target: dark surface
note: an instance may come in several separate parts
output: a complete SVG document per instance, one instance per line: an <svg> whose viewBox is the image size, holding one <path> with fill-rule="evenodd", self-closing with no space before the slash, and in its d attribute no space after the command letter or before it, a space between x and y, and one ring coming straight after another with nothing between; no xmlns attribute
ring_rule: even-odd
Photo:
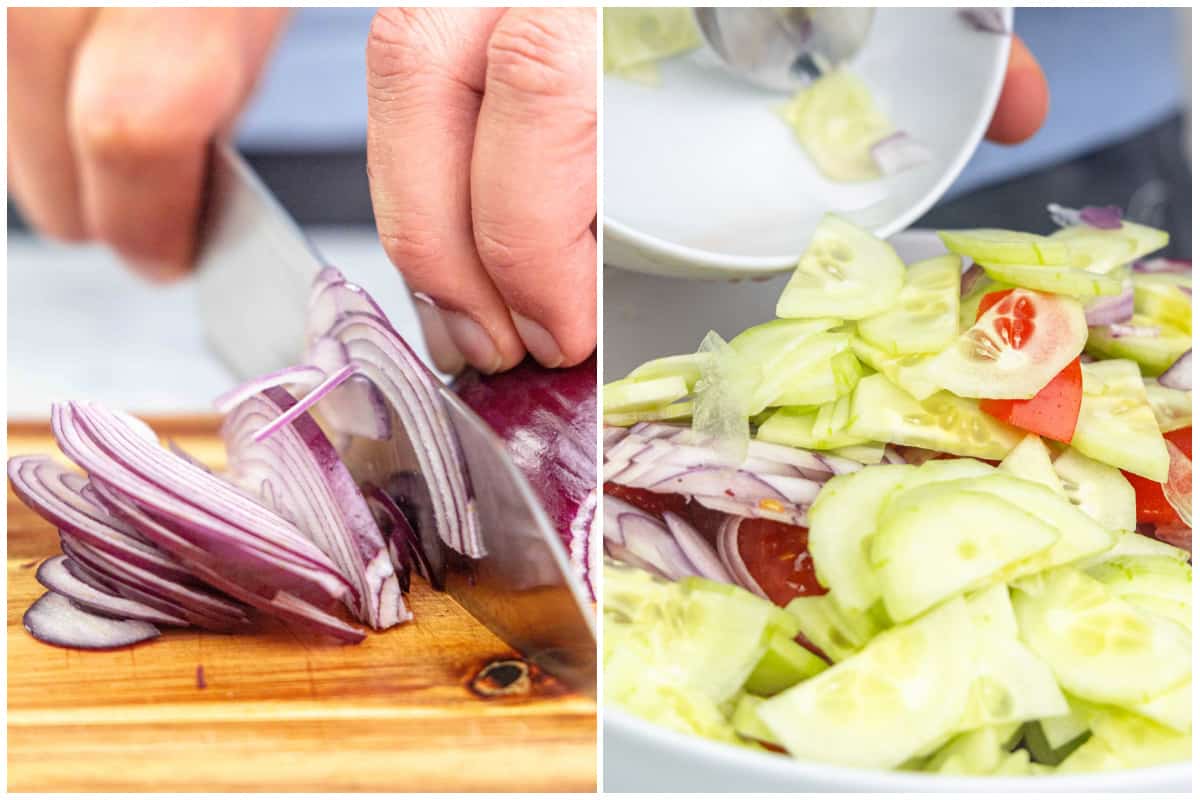
<svg viewBox="0 0 1200 800"><path fill-rule="evenodd" d="M915 223L915 227L956 228L985 226L1047 233L1054 229L1045 208L1052 201L1068 207L1115 204L1124 209L1126 218L1169 231L1172 240L1163 255L1180 258L1191 258L1191 171L1180 150L1183 129L1181 116L1174 116L1134 137L1059 165L978 190L935 207Z"/></svg>
<svg viewBox="0 0 1200 800"><path fill-rule="evenodd" d="M915 224L920 227L993 227L1049 232L1052 227L1044 206L1052 201L1069 206L1116 204L1124 208L1129 219L1165 229L1172 235L1166 256L1191 258L1191 170L1181 153L1182 121L1178 114L1125 141L1055 166L969 193L932 209ZM373 224L364 151L276 154L248 153L248 161L301 224ZM8 205L8 226L21 226L11 201Z"/></svg>

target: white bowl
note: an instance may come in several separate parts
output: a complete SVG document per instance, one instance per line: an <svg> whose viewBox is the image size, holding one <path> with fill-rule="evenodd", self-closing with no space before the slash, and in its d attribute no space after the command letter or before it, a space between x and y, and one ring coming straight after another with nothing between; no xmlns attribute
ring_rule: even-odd
<svg viewBox="0 0 1200 800"><path fill-rule="evenodd" d="M961 778L845 768L752 751L669 731L609 707L604 708L603 788L607 791L683 792L854 791L949 791L965 793L984 791L1032 792L1039 791L1099 792L1104 791L1190 791L1190 764L1179 764L1132 771L1029 778ZM704 333L713 328L727 339L749 326L774 318L774 306L788 275L761 281L717 282L691 281L610 270L605 275L605 332L603 362L606 382L620 377L639 364L654 357L695 351ZM945 252L938 237L930 230L907 230L889 240L906 264Z"/></svg>
<svg viewBox="0 0 1200 800"><path fill-rule="evenodd" d="M834 183L822 177L772 108L787 97L754 87L726 73L707 48L660 63L663 86L649 87L612 77L604 82L604 263L652 274L708 278L762 275L792 268L822 214L834 210L881 236L890 236L913 222L942 195L962 169L983 136L1000 94L1011 38L972 30L952 8L879 8L867 42L851 64L896 126L931 148L933 161L885 179L861 183ZM1005 23L1012 27L1012 9L1004 9Z"/></svg>

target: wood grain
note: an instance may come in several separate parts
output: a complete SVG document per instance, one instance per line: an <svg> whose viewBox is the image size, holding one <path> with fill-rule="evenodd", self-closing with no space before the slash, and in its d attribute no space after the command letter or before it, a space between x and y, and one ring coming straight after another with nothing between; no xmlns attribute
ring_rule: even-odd
<svg viewBox="0 0 1200 800"><path fill-rule="evenodd" d="M483 699L471 689L472 679L490 662L516 655L448 597L415 580L409 599L416 620L353 646L333 644L267 620L254 634L222 635L189 630L168 632L162 638L130 649L96 653L56 648L34 641L22 627L21 616L42 589L33 578L38 561L59 551L55 530L22 505L8 490L8 787L10 791L595 791L595 702L568 692L550 677L534 674L525 693ZM223 457L213 418L149 419L154 428L206 463L220 464ZM46 424L10 423L9 454L56 452ZM204 689L198 686L197 667L203 665Z"/></svg>

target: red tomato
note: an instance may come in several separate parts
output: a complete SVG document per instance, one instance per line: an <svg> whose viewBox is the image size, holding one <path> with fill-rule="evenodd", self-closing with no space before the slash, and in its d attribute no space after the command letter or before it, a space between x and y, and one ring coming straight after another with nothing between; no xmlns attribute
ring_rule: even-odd
<svg viewBox="0 0 1200 800"><path fill-rule="evenodd" d="M982 297L977 308L976 317L976 321L993 306L1011 294L1015 290L1009 289L1006 290L988 293Z"/></svg>
<svg viewBox="0 0 1200 800"><path fill-rule="evenodd" d="M1077 423L1082 397L1082 374L1080 357L1076 358L1033 397L1025 400L1011 399L982 399L979 406L982 411L1002 421L1022 429L1059 442L1070 443Z"/></svg>
<svg viewBox="0 0 1200 800"><path fill-rule="evenodd" d="M738 534L738 549L747 569L772 602L782 607L797 596L826 594L817 580L812 559L807 546L808 532L806 528L764 519L750 518L740 524Z"/></svg>
<svg viewBox="0 0 1200 800"><path fill-rule="evenodd" d="M604 484L604 493L611 496L617 497L647 512L660 517L666 511L670 511L686 517L688 502L686 498L677 494L665 494L652 492L648 490L624 486L610 482Z"/></svg>
<svg viewBox="0 0 1200 800"><path fill-rule="evenodd" d="M1190 459L1192 458L1192 449L1191 445L1192 435L1192 429L1189 425L1189 427L1177 430L1164 434L1165 438L1173 443L1177 447Z"/></svg>
<svg viewBox="0 0 1200 800"><path fill-rule="evenodd" d="M1165 498L1162 485L1144 477L1122 470L1123 474L1135 490L1137 521L1153 523L1157 525L1182 522L1175 511Z"/></svg>

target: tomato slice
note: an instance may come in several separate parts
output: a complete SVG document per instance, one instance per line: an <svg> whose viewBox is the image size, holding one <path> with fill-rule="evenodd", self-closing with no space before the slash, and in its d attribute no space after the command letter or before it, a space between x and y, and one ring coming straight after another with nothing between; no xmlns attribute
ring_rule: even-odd
<svg viewBox="0 0 1200 800"><path fill-rule="evenodd" d="M1192 449L1191 445L1192 437L1192 429L1190 426L1163 434L1165 438L1181 450L1190 460L1192 457Z"/></svg>
<svg viewBox="0 0 1200 800"><path fill-rule="evenodd" d="M982 399L979 406L982 411L1002 421L1047 438L1069 444L1074 434L1082 399L1082 371L1080 357L1076 358L1069 364L1032 398L1025 400L1003 399Z"/></svg>
<svg viewBox="0 0 1200 800"><path fill-rule="evenodd" d="M1007 290L993 292L986 294L982 297L977 308L975 319L977 322L981 316L993 306L1011 294L1015 289L1009 289Z"/></svg>
<svg viewBox="0 0 1200 800"><path fill-rule="evenodd" d="M1138 523L1149 522L1157 525L1174 523L1183 524L1177 513L1167 501L1161 484L1141 476L1122 470L1122 473L1134 488Z"/></svg>
<svg viewBox="0 0 1200 800"><path fill-rule="evenodd" d="M670 494L658 493L644 489L629 487L610 482L604 484L604 493L621 499L642 510L660 517L668 510L686 518L688 502L687 498L677 494Z"/></svg>
<svg viewBox="0 0 1200 800"><path fill-rule="evenodd" d="M738 549L747 569L772 602L782 607L797 596L825 594L827 590L822 587L816 577L813 561L808 549L808 529L771 520L752 518L743 520L738 529Z"/></svg>

